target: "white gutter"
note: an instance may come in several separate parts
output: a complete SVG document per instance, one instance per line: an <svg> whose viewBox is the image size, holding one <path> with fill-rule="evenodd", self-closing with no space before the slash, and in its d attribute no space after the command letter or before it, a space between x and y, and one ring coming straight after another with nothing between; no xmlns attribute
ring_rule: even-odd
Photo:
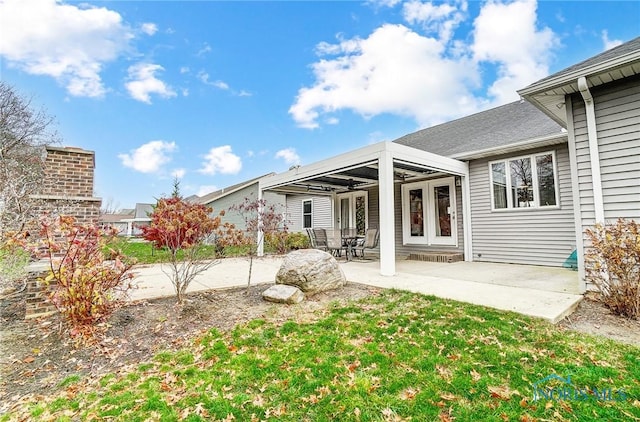
<svg viewBox="0 0 640 422"><path fill-rule="evenodd" d="M585 103L589 147L592 181L595 218L596 223L604 223L604 212L602 186L598 145L596 121L594 101L588 86L586 78L582 76L577 81L580 92Z"/></svg>

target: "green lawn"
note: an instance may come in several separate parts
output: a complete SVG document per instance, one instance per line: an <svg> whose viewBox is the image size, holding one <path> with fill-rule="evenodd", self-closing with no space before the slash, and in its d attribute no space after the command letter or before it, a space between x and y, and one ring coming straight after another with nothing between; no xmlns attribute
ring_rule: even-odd
<svg viewBox="0 0 640 422"><path fill-rule="evenodd" d="M135 240L131 240L124 238L118 238L109 245L110 248L121 250L125 256L135 259L136 263L141 264L149 264L165 262L169 261L169 253L167 249L162 249L154 248L151 243L145 241ZM238 256L246 253L246 249L242 249L238 247L229 247L224 249L224 256ZM203 246L203 258L216 258L215 253L214 246Z"/></svg>
<svg viewBox="0 0 640 422"><path fill-rule="evenodd" d="M604 421L637 420L640 413L640 348L561 330L549 324L522 316L406 292L386 291L377 296L345 306L334 306L312 323L253 321L225 335L214 330L195 340L190 348L175 352L163 352L129 372L107 376L94 383L71 377L52 395L27 404L19 414L5 415L1 420L19 419L110 419L132 421L154 420L319 421L434 421L530 421L539 420ZM552 374L571 379L572 386L553 380L539 384L539 390L551 398L534 399L534 383Z"/></svg>

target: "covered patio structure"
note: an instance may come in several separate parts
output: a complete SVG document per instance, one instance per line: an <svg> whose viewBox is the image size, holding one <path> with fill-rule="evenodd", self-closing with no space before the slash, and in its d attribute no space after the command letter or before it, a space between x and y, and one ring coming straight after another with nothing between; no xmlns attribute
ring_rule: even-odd
<svg viewBox="0 0 640 422"><path fill-rule="evenodd" d="M445 177L455 180L455 185L461 189L462 228L465 260L472 261L471 225L469 209L469 171L467 163L391 142L381 142L304 166L297 167L283 173L264 178L259 181L259 198L267 191L303 194L307 192L330 195L334 198L334 203L339 194L357 190L377 188L377 210L366 209L368 214L376 211L380 234L379 250L380 254L379 269L381 275L392 276L396 274L396 243L401 236L396 233L397 201L395 188L397 184L407 185L411 183ZM451 217L455 216L455 209L447 211ZM459 223L459 219L455 218L456 229ZM259 253L263 250L260 244Z"/></svg>

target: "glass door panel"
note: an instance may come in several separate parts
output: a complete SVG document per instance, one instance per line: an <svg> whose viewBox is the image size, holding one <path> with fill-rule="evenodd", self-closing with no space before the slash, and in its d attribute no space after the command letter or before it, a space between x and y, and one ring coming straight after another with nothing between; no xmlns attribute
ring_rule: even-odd
<svg viewBox="0 0 640 422"><path fill-rule="evenodd" d="M411 237L424 237L425 233L424 216L424 206L423 189L414 189L409 191L409 202L410 210L409 208L410 224L410 233Z"/></svg>
<svg viewBox="0 0 640 422"><path fill-rule="evenodd" d="M436 237L447 237L451 236L451 219L450 210L451 202L449 186L437 186L434 190L435 219L436 227L435 233Z"/></svg>
<svg viewBox="0 0 640 422"><path fill-rule="evenodd" d="M366 195L356 195L355 198L355 226L358 235L364 235L366 230L366 211L367 213L366 204Z"/></svg>
<svg viewBox="0 0 640 422"><path fill-rule="evenodd" d="M340 228L342 229L350 227L350 197L345 197L340 199Z"/></svg>

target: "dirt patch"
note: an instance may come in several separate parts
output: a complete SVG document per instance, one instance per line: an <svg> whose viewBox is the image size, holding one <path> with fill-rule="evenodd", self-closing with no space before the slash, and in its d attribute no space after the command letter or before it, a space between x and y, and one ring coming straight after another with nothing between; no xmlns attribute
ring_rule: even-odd
<svg viewBox="0 0 640 422"><path fill-rule="evenodd" d="M254 285L247 294L246 288L215 290L190 294L182 306L177 305L174 297L153 300L134 302L117 311L110 319L104 338L96 347L76 348L62 330L62 325L58 316L38 320L24 321L25 307L23 298L0 302L0 403L14 402L22 396L31 393L40 393L56 386L69 375L77 375L97 377L149 359L160 350L175 350L187 345L194 337L213 328L226 332L231 330L238 324L259 318L282 322L293 319L303 322L318 319L331 303L360 299L377 293L380 289L356 283L350 283L341 289L317 294L296 305L279 305L262 300L262 294L271 284Z"/></svg>
<svg viewBox="0 0 640 422"><path fill-rule="evenodd" d="M587 293L584 298L579 304L575 312L558 323L559 327L608 338L633 345L640 346L640 321L636 320L632 320L612 314L610 310L598 299L596 294L592 293Z"/></svg>

